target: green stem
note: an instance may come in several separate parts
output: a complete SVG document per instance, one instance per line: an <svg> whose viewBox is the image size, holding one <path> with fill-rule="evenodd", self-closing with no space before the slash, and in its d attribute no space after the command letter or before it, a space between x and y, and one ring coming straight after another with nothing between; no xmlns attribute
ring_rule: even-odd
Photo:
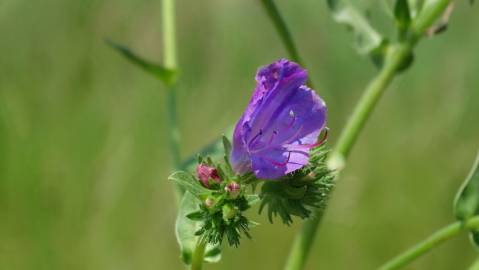
<svg viewBox="0 0 479 270"><path fill-rule="evenodd" d="M404 42L391 47L390 51L380 72L369 84L339 138L335 149L328 160L328 166L338 174L344 166L347 158L352 148L364 126L383 93L392 81L401 65L405 62L412 52L413 48L424 32L442 14L450 0L428 0L423 9L418 16L412 23L411 30L411 37ZM303 269L316 234L324 213L324 209L316 213L312 219L305 221L302 228L295 239L287 261L285 267L286 270L298 270Z"/></svg>
<svg viewBox="0 0 479 270"><path fill-rule="evenodd" d="M464 223L465 222L456 222L439 230L426 239L405 252L394 258L378 269L383 270L388 270L399 269L408 264L418 257L426 253L435 247L439 246L440 244L464 231L468 230L479 229L479 216L475 216Z"/></svg>
<svg viewBox="0 0 479 270"><path fill-rule="evenodd" d="M404 43L391 48L391 51L385 61L384 65L376 77L369 83L345 127L339 137L338 141L329 161L330 170L340 170L342 167L365 124L369 118L373 110L376 106L380 98L397 73L397 71L411 53L411 47L408 43Z"/></svg>
<svg viewBox="0 0 479 270"><path fill-rule="evenodd" d="M304 223L301 229L298 233L294 241L292 246L284 270L292 270L303 269L314 240L319 224L324 213L324 211L322 210L315 213L316 216L305 222Z"/></svg>
<svg viewBox="0 0 479 270"><path fill-rule="evenodd" d="M276 5L273 0L260 0L263 7L268 15L280 37L282 42L286 49L291 59L296 62L300 65L304 67L304 63L298 51L291 33L288 28L285 21L282 17ZM308 85L313 88L314 88L310 79L308 79Z"/></svg>
<svg viewBox="0 0 479 270"><path fill-rule="evenodd" d="M177 72L176 42L175 13L175 0L162 0L162 22L163 44L164 58L163 63L166 68ZM177 110L176 87L176 78L167 85L166 107L168 130L168 136L171 158L174 170L179 169L181 163L180 148L180 138L178 126ZM176 186L176 198L179 203L183 192L182 187Z"/></svg>
<svg viewBox="0 0 479 270"><path fill-rule="evenodd" d="M162 0L162 16L163 36L164 66L172 70L176 70L177 66L176 51L176 39L175 32L176 34L175 19L175 0Z"/></svg>
<svg viewBox="0 0 479 270"><path fill-rule="evenodd" d="M387 58L384 66L376 77L370 82L349 121L341 135L336 148L333 152L329 161L331 167L335 170L341 169L352 147L370 114L377 103L380 97L392 80L398 69L410 52L410 47L406 45L399 45L392 48L391 52ZM304 223L293 244L285 269L290 270L296 270L303 269L305 263L324 213L322 210L315 213L314 217Z"/></svg>
<svg viewBox="0 0 479 270"><path fill-rule="evenodd" d="M204 258L205 251L206 245L206 241L205 241L200 238L197 244L192 257L192 262L190 270L201 270Z"/></svg>

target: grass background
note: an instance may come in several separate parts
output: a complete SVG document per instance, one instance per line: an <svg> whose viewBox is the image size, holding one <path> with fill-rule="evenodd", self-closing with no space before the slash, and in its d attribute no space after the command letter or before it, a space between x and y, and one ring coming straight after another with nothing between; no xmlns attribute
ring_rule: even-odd
<svg viewBox="0 0 479 270"><path fill-rule="evenodd" d="M173 228L175 212L172 188L166 179L171 167L166 140L164 88L158 81L128 63L104 44L103 39L108 37L126 44L150 59L162 59L160 1L104 0L67 1L63 0L0 0L0 269L116 269L181 269ZM417 50L415 65L397 79L386 94L363 132L337 188L306 269L372 269L436 229L453 220L451 207L454 194L465 176L479 146L479 44L477 6L470 7L465 1L459 1L446 34L422 42ZM257 67L287 55L257 0L207 0L203 1L178 1L178 38L181 82L178 90L182 156L187 156L218 135L240 115L254 86L253 78ZM293 1L279 0L278 4L293 32L312 78L329 107L329 124L333 143L367 82L376 71L368 60L356 54L351 45L351 35L332 21L323 2L311 0ZM254 240L244 240L240 249L225 248L223 261L206 269L280 269L299 223L289 228L255 216L263 224L253 230ZM464 269L477 256L464 234L414 263L409 269ZM374 20L384 31L390 29L384 17L374 16ZM377 10L379 1L372 1L369 5Z"/></svg>

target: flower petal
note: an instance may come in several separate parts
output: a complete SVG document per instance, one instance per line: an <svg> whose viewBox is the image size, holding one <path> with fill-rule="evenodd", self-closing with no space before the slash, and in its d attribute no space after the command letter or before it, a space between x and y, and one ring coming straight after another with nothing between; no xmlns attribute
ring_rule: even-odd
<svg viewBox="0 0 479 270"><path fill-rule="evenodd" d="M262 68L256 74L257 85L252 97L244 113L236 126L233 138L233 150L231 154L231 162L236 173L243 174L252 170L257 177L265 179L275 179L301 168L308 163L310 149L316 145L318 137L326 124L326 106L323 100L311 89L305 86L307 78L307 72L296 64L282 59L270 65Z"/></svg>

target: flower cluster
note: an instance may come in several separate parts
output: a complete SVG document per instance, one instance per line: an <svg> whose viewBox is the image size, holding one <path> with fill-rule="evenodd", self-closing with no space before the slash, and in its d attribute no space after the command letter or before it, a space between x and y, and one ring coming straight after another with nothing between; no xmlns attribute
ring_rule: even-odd
<svg viewBox="0 0 479 270"><path fill-rule="evenodd" d="M209 157L199 157L195 175L183 172L173 174L170 178L174 180L188 192L192 194L195 201L194 206L185 216L192 222L196 222L194 234L210 244L221 244L225 237L231 246L238 246L242 233L250 238L249 229L254 224L243 215L254 203L261 201L259 212L266 210L269 219L272 223L274 217L279 216L284 223L290 225L293 215L304 219L310 217L313 208L324 207L327 195L333 186L331 175L324 162L327 152L324 145L327 137L326 118L326 106L323 100L311 89L306 86L307 72L295 63L282 59L258 70L256 77L257 85L245 111L236 125L233 136L233 145L223 136L224 155L220 163ZM254 194L257 185L261 185L260 194ZM246 190L252 190L249 195Z"/></svg>

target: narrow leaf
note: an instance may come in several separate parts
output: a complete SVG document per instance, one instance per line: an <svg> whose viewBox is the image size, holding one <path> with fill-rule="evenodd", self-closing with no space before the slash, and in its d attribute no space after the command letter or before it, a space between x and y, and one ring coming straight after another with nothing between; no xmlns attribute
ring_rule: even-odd
<svg viewBox="0 0 479 270"><path fill-rule="evenodd" d="M381 45L383 41L383 37L372 27L367 19L350 3L346 0L327 0L328 5L333 14L333 18L339 23L345 25L352 30L355 36L356 42L356 47L360 54L368 54L377 48Z"/></svg>
<svg viewBox="0 0 479 270"><path fill-rule="evenodd" d="M161 65L153 63L144 59L136 54L127 47L123 45L119 44L107 39L106 43L121 54L128 60L132 63L140 67L140 68L164 82L167 85L171 85L175 83L177 73L175 70L169 69Z"/></svg>
<svg viewBox="0 0 479 270"><path fill-rule="evenodd" d="M222 138L223 145L225 153L225 155L229 156L229 155L231 151L232 147L231 143L226 136L223 135Z"/></svg>

